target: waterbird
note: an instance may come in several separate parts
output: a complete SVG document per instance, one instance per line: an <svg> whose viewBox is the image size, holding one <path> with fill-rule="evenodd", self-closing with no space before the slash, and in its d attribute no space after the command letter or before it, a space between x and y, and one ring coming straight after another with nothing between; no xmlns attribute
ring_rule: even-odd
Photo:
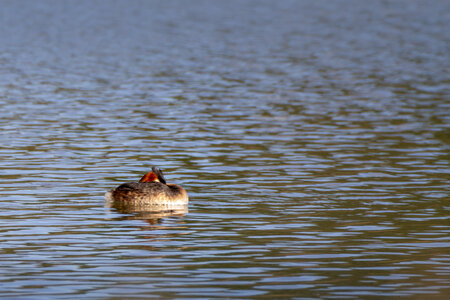
<svg viewBox="0 0 450 300"><path fill-rule="evenodd" d="M137 182L130 182L124 183L106 193L105 196L106 200L120 203L138 205L153 206L170 209L179 206L187 206L189 199L188 195L185 189L178 185L171 183L167 183L162 171L159 168L152 166L152 171L147 173Z"/></svg>

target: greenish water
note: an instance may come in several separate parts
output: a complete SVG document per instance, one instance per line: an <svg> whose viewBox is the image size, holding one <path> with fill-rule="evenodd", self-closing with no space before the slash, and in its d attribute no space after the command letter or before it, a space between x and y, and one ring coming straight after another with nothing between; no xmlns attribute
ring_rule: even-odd
<svg viewBox="0 0 450 300"><path fill-rule="evenodd" d="M146 298L201 298L340 299L381 298L446 299L450 296L449 213L450 172L449 5L446 1L349 1L188 1L4 1L0 13L0 253L0 299L92 298L101 299ZM190 194L189 211L163 214L107 206L102 195L117 184L138 179L155 164L163 169L169 182L181 184Z"/></svg>

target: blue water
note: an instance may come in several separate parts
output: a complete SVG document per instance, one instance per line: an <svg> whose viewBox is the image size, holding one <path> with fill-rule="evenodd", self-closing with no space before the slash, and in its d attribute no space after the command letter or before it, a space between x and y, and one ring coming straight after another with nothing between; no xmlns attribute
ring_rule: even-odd
<svg viewBox="0 0 450 300"><path fill-rule="evenodd" d="M450 295L449 283L450 116L449 85L450 5L445 1L188 1L3 1L0 13L0 121L0 299L55 299L196 298L345 299L380 298L447 299ZM168 181L182 185L190 195L189 211L166 213L111 207L103 197L105 192L121 183L139 179L153 165L163 168Z"/></svg>

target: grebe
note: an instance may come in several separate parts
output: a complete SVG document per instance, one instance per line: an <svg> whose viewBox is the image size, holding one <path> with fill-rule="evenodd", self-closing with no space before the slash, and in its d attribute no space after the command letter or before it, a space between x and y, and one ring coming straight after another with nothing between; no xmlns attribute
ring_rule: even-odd
<svg viewBox="0 0 450 300"><path fill-rule="evenodd" d="M188 195L184 188L178 185L170 183L167 183L162 172L159 168L152 167L152 171L144 175L139 182L131 182L125 183L106 193L105 198L110 201L133 204L144 204L147 206L165 206L169 207L180 206L184 206L188 204Z"/></svg>

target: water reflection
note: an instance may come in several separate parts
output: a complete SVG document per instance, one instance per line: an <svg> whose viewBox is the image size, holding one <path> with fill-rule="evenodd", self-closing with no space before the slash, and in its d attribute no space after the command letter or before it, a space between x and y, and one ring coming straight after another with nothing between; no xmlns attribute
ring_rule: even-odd
<svg viewBox="0 0 450 300"><path fill-rule="evenodd" d="M152 225L161 224L165 218L175 217L180 218L188 213L188 205L158 205L132 202L116 201L107 198L104 206L111 210L113 210L124 215L114 218L120 220L142 220Z"/></svg>

